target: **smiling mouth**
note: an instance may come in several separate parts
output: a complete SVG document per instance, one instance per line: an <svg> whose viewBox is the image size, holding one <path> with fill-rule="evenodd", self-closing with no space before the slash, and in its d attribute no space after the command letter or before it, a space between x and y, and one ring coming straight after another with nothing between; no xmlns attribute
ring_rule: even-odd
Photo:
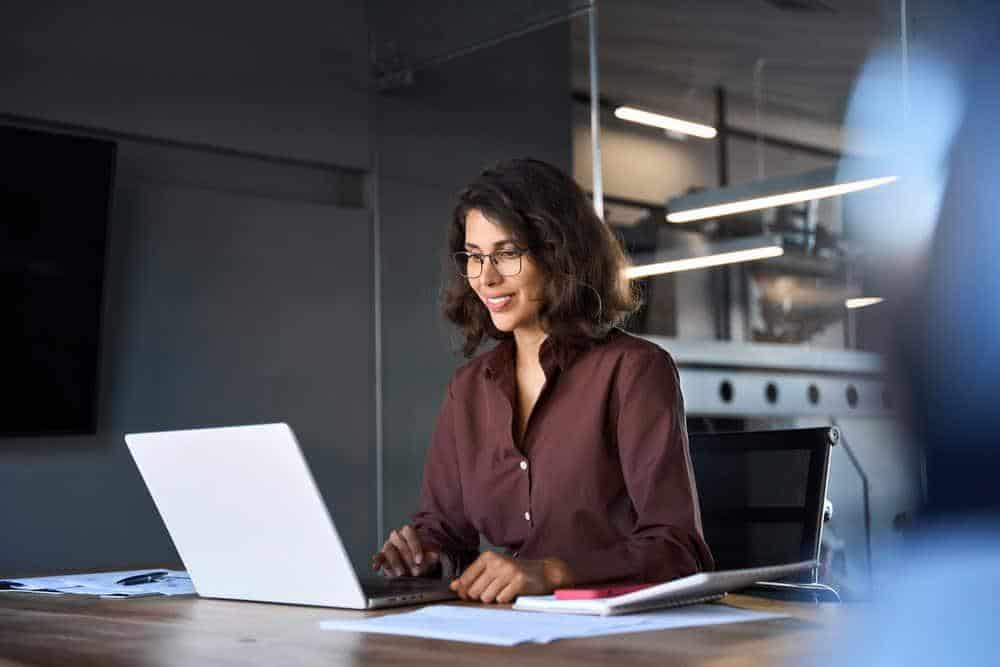
<svg viewBox="0 0 1000 667"><path fill-rule="evenodd" d="M507 296L495 297L486 297L485 302L488 308L492 312L497 312L506 308L512 300L513 295L505 295Z"/></svg>

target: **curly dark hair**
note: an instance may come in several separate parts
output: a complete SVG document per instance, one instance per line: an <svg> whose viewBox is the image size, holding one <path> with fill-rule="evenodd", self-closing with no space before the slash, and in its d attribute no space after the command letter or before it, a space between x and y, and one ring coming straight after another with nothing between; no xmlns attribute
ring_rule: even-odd
<svg viewBox="0 0 1000 667"><path fill-rule="evenodd" d="M571 345L584 345L601 339L639 308L639 299L623 272L627 264L621 243L595 213L592 203L578 184L558 168L535 159L515 159L501 162L483 171L478 178L459 193L448 233L448 266L452 267L450 254L465 250L465 220L469 211L476 210L511 234L518 246L527 249L545 277L544 299L540 312L541 327L549 336ZM470 358L486 338L503 339L513 335L495 328L488 311L464 277L451 270L443 292L443 312L446 318L458 326L465 337L462 353Z"/></svg>

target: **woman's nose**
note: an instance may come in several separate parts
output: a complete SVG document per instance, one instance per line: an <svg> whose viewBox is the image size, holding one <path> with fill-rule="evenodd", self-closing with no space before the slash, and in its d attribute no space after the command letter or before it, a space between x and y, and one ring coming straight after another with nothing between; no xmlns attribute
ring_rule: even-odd
<svg viewBox="0 0 1000 667"><path fill-rule="evenodd" d="M493 285L498 283L502 280L502 276L489 258L485 258L483 264L482 273L481 277L485 285Z"/></svg>

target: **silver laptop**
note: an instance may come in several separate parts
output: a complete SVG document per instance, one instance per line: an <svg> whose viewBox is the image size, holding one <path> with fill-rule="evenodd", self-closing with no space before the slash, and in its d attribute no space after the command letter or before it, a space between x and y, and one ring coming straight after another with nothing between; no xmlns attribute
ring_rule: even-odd
<svg viewBox="0 0 1000 667"><path fill-rule="evenodd" d="M136 434L126 434L125 441L196 589L202 597L361 609L371 609L455 598L446 581L435 579L374 577L361 581L355 572L291 429L285 423Z"/></svg>

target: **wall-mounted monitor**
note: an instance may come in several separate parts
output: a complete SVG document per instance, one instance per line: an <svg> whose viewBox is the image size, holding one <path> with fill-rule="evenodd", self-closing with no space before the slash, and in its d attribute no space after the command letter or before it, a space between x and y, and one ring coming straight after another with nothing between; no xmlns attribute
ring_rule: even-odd
<svg viewBox="0 0 1000 667"><path fill-rule="evenodd" d="M0 437L95 433L96 429L102 304L106 249L116 150L114 142L0 126L0 384Z"/></svg>

